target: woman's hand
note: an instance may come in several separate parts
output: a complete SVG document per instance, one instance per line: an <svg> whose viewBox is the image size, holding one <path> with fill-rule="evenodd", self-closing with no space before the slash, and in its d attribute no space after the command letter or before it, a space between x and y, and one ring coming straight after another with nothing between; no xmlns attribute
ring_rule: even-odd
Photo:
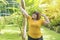
<svg viewBox="0 0 60 40"><path fill-rule="evenodd" d="M24 9L20 6L20 9L22 13L25 17L28 17L29 16L26 10Z"/></svg>

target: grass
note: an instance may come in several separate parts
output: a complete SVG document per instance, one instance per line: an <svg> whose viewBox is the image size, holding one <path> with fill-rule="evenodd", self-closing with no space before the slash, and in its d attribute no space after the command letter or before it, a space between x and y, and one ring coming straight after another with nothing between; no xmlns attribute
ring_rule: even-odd
<svg viewBox="0 0 60 40"><path fill-rule="evenodd" d="M21 37L17 34L9 34L5 33L7 34L0 35L0 40L21 40Z"/></svg>
<svg viewBox="0 0 60 40"><path fill-rule="evenodd" d="M43 30L42 31L44 36L44 40L60 40L60 34L48 29L44 27L43 26Z"/></svg>
<svg viewBox="0 0 60 40"><path fill-rule="evenodd" d="M20 35L18 34L20 33L14 32L16 33L11 33L15 30L16 31L20 31L18 30L19 28L16 29L16 27L5 27L4 31L5 30L8 28L8 30L14 30L12 31L3 33L5 34L0 34L0 40L22 40ZM48 29L44 27L42 27L42 31L44 40L60 40L60 34Z"/></svg>

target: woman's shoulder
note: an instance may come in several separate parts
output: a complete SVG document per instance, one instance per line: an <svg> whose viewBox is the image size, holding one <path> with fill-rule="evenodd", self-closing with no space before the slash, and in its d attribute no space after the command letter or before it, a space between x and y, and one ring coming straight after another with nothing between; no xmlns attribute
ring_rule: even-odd
<svg viewBox="0 0 60 40"><path fill-rule="evenodd" d="M28 16L27 19L32 19L32 17L30 16Z"/></svg>
<svg viewBox="0 0 60 40"><path fill-rule="evenodd" d="M38 21L43 23L44 21L45 20L41 19Z"/></svg>

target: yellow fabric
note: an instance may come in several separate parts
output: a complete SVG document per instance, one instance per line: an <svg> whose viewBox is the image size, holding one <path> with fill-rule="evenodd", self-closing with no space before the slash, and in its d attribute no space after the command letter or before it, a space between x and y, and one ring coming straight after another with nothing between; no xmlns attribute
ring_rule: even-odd
<svg viewBox="0 0 60 40"><path fill-rule="evenodd" d="M39 20L35 21L32 19L33 18L29 16L28 19L29 27L28 31L28 35L33 38L40 38L42 36L41 29L40 29L43 22L43 20Z"/></svg>

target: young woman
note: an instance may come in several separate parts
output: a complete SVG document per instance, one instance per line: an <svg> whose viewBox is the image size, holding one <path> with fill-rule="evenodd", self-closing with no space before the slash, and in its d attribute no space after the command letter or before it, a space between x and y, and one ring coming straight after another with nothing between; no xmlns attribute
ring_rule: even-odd
<svg viewBox="0 0 60 40"><path fill-rule="evenodd" d="M43 23L44 24L48 24L49 22L49 20L46 15L42 14L38 14L40 13L35 11L36 12L33 12L32 16L29 16L27 12L21 7L20 8L23 13L23 14L28 20L29 25L27 26L29 26L28 33L28 40L43 40L43 37L41 36L43 36L41 32L41 29L40 29ZM42 15L45 19L46 20L42 20L41 17Z"/></svg>

